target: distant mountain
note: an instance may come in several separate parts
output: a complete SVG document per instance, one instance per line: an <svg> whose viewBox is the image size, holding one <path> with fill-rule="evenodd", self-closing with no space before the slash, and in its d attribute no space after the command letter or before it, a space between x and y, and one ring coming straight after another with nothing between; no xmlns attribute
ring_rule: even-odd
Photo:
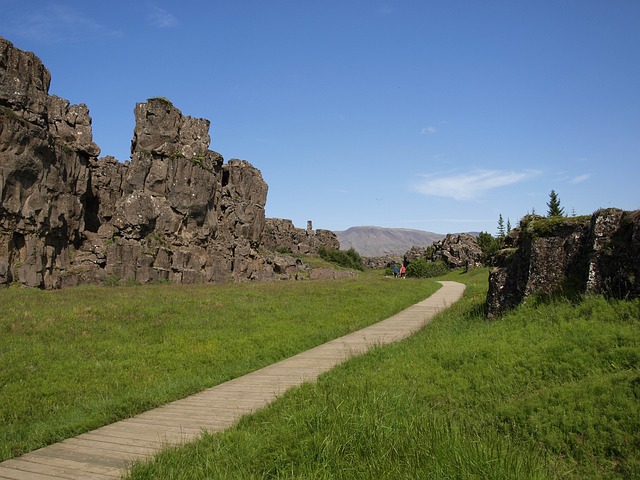
<svg viewBox="0 0 640 480"><path fill-rule="evenodd" d="M446 235L426 231L409 229L393 228L387 228L372 226L356 226L343 231L338 231L334 232L337 236L342 250L347 250L353 248L362 256L367 257L371 257L391 255L398 256L404 255L412 246L426 247L439 240L443 239Z"/></svg>

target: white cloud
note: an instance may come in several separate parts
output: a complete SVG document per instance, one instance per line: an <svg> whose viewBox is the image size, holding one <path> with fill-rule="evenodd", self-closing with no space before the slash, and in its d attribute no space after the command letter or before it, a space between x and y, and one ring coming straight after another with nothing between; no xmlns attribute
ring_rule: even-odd
<svg viewBox="0 0 640 480"><path fill-rule="evenodd" d="M168 28L172 27L177 26L179 22L175 16L166 10L157 6L153 6L149 14L149 18L151 22L155 27L160 28Z"/></svg>
<svg viewBox="0 0 640 480"><path fill-rule="evenodd" d="M577 176L572 179L571 179L570 183L574 184L578 184L583 182L589 179L592 175L593 174L583 174L578 176Z"/></svg>
<svg viewBox="0 0 640 480"><path fill-rule="evenodd" d="M438 130L434 127L432 126L428 126L423 128L422 127L421 134L426 135L432 135L436 133L437 131Z"/></svg>
<svg viewBox="0 0 640 480"><path fill-rule="evenodd" d="M471 200L482 196L491 190L523 181L537 175L536 171L516 172L509 172L493 170L477 170L473 172L444 176L436 174L426 175L421 175L421 179L414 184L413 190L425 195L446 197L458 200Z"/></svg>
<svg viewBox="0 0 640 480"><path fill-rule="evenodd" d="M87 34L106 36L120 36L121 32L112 30L85 16L78 10L61 4L51 4L33 13L26 15L21 21L19 34L32 40L53 43L68 41L75 41L79 39L86 39Z"/></svg>

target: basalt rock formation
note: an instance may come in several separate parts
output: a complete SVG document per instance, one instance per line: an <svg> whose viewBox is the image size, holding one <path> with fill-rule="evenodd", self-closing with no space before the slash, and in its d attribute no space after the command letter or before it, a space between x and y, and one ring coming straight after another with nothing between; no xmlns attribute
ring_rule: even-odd
<svg viewBox="0 0 640 480"><path fill-rule="evenodd" d="M450 268L474 268L482 265L483 254L476 237L467 233L449 234L442 240L433 243L432 261L444 261Z"/></svg>
<svg viewBox="0 0 640 480"><path fill-rule="evenodd" d="M143 283L160 280L189 283L279 277L282 263L260 254L266 220L264 210L268 190L260 171L245 161L233 159L225 164L221 155L209 149L209 121L185 116L166 99L156 98L136 105L134 112L136 122L129 161L122 163L112 157L97 158L101 151L92 139L91 120L87 105L70 105L68 101L49 94L50 73L33 53L21 51L0 36L0 285L13 283L42 288L57 288L79 284L129 280ZM337 243L335 235L319 230L313 235L316 242Z"/></svg>
<svg viewBox="0 0 640 480"><path fill-rule="evenodd" d="M328 230L319 229L313 230L311 221L307 222L307 230L295 227L291 220L274 218L268 218L266 221L263 233L262 244L267 250L273 251L280 250L286 252L305 254L315 254L321 246L332 249L339 249L340 245L335 234Z"/></svg>
<svg viewBox="0 0 640 480"><path fill-rule="evenodd" d="M518 228L513 229L504 241L509 246L497 254L498 267L491 270L487 297L488 317L496 317L520 304L525 298L533 294L551 294L561 291L585 292L605 295L616 298L632 298L640 296L640 211L624 211L617 209L604 209L595 212L591 217L560 217L544 218L533 215L523 218Z"/></svg>

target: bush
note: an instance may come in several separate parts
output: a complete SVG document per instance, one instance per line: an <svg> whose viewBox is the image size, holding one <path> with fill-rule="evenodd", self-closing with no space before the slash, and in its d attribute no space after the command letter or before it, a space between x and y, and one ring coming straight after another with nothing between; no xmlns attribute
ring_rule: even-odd
<svg viewBox="0 0 640 480"><path fill-rule="evenodd" d="M327 248L325 247L319 247L318 252L319 256L324 260L331 262L343 267L360 270L364 270L362 259L358 253L352 248L346 251Z"/></svg>
<svg viewBox="0 0 640 480"><path fill-rule="evenodd" d="M408 277L421 278L429 278L444 275L450 271L450 270L446 263L442 261L438 261L434 262L421 258L413 261L406 268L406 273Z"/></svg>

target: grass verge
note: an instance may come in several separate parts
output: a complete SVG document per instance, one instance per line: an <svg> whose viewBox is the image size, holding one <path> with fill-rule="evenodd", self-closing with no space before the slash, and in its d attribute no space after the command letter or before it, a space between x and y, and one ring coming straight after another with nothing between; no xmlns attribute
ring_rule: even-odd
<svg viewBox="0 0 640 480"><path fill-rule="evenodd" d="M322 375L318 382L293 389L272 405L253 415L244 417L236 427L219 434L203 436L200 441L159 454L152 462L136 464L130 479L271 478L457 478L461 479L640 478L640 301L622 302L589 296L573 303L561 298L543 301L534 299L499 320L489 322L483 318L487 270L477 270L467 274L452 273L446 278L468 283L464 299L438 317L415 336L399 344L377 348Z"/></svg>
<svg viewBox="0 0 640 480"><path fill-rule="evenodd" d="M356 278L337 281L283 282L217 285L161 285L114 287L83 287L54 291L9 288L0 291L0 302L3 311L0 320L0 461L183 397L272 363L388 317L433 293L440 286L431 281L394 282L377 272L363 272Z"/></svg>

